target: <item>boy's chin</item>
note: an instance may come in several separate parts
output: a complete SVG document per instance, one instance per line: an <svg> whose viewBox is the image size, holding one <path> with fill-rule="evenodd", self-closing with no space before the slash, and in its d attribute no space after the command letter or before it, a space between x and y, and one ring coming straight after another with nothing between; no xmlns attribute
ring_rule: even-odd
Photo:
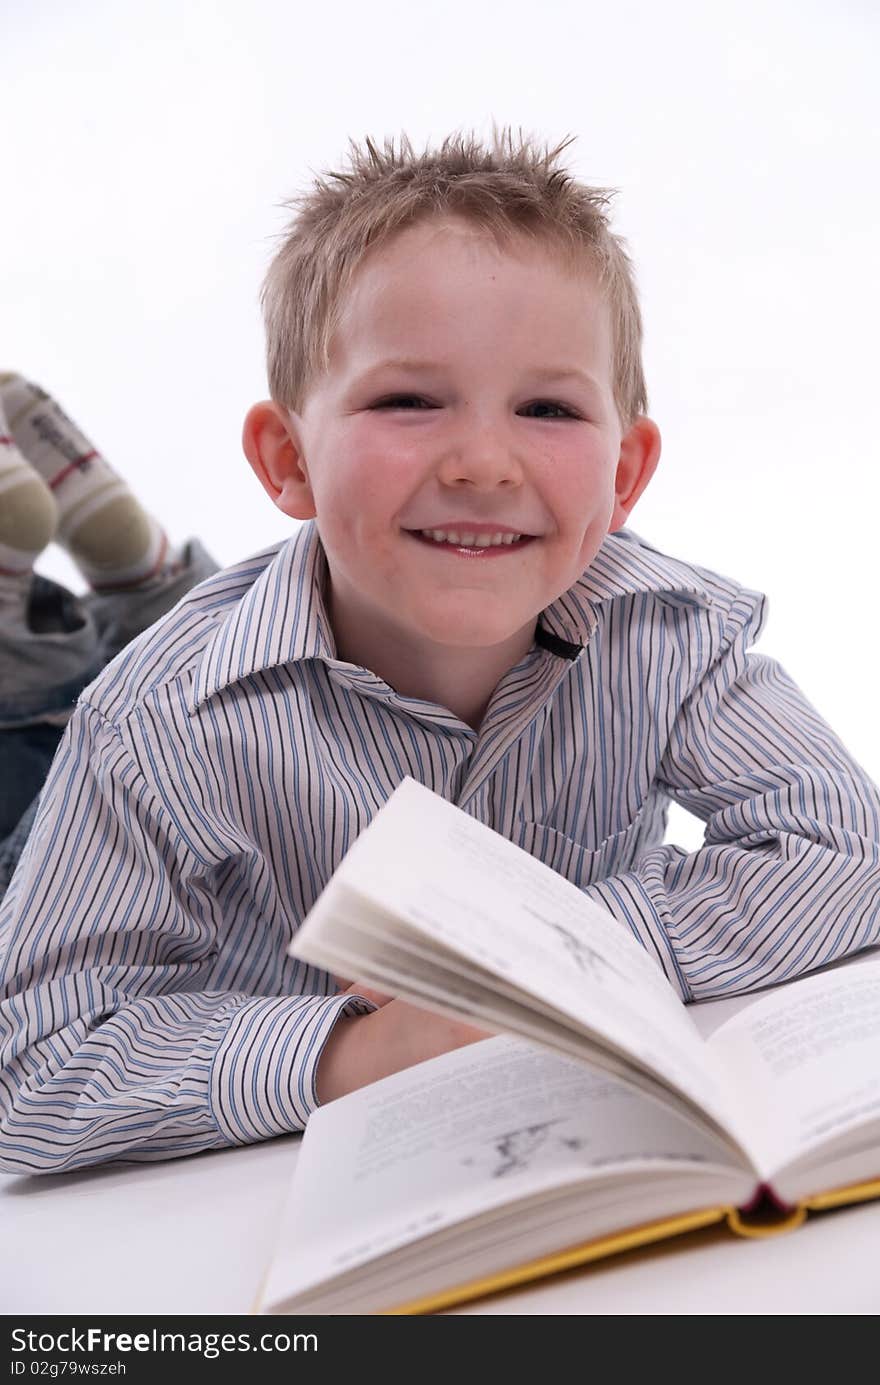
<svg viewBox="0 0 880 1385"><path fill-rule="evenodd" d="M498 650L507 646L528 648L533 638L537 617L532 617L517 621L492 618L489 612L472 609L466 612L441 615L434 613L432 617L420 623L421 635L435 644L462 650ZM475 597L474 604L480 599Z"/></svg>

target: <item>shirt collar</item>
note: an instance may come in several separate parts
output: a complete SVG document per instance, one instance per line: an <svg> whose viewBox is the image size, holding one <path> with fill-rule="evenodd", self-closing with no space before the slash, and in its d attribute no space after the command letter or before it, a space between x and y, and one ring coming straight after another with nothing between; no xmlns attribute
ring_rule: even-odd
<svg viewBox="0 0 880 1385"><path fill-rule="evenodd" d="M225 612L206 645L196 675L190 701L191 712L214 693L257 672L299 660L336 658L336 647L325 604L327 564L314 520L301 525L290 539L259 554L267 564L237 602Z"/></svg>
<svg viewBox="0 0 880 1385"><path fill-rule="evenodd" d="M542 612L538 625L553 638L549 646L564 657L573 658L589 641L598 623L600 608L624 597L644 593L666 594L687 604L711 605L711 597L698 568L659 552L629 529L623 529L607 536L589 567L572 587ZM568 650L554 647L557 642L570 646Z"/></svg>
<svg viewBox="0 0 880 1385"><path fill-rule="evenodd" d="M228 686L274 666L310 659L336 660L336 647L325 603L327 563L314 519L302 525L290 539L265 551L248 565L265 559L265 565L234 606L227 610L207 643L198 667L190 700L192 712L208 697ZM607 536L589 568L569 590L544 610L539 618L539 643L552 653L572 659L587 645L598 623L600 607L628 595L647 592L678 594L706 605L711 599L695 568L655 550L628 529Z"/></svg>

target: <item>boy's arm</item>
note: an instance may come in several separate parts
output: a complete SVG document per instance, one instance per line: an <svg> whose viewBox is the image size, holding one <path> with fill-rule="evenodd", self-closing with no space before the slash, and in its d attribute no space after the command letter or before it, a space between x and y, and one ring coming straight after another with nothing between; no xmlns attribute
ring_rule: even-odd
<svg viewBox="0 0 880 1385"><path fill-rule="evenodd" d="M588 886L585 892L616 915L658 957L668 977L685 1001L729 994L783 981L880 940L880 794L776 660L746 650L760 631L765 612L765 599L743 589L730 607L710 669L679 710L660 768L659 787L706 823L703 848L691 854L670 844L647 850L631 871Z"/></svg>
<svg viewBox="0 0 880 1385"><path fill-rule="evenodd" d="M256 995L240 986L241 965L228 986L212 979L231 971L218 963L225 944L211 845L195 831L185 841L135 763L117 731L85 704L75 711L47 781L35 826L0 913L0 1103L0 1164L7 1172L56 1172L118 1157L154 1158L181 1155L302 1129L316 1103L317 1062L339 1016L368 1013L372 1004L351 995ZM253 949L269 950L254 918ZM333 983L312 972L315 986Z"/></svg>

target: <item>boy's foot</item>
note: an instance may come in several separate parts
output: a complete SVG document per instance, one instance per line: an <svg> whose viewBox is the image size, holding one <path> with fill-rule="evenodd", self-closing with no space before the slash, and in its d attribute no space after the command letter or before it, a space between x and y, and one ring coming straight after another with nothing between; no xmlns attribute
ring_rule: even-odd
<svg viewBox="0 0 880 1385"><path fill-rule="evenodd" d="M94 591L108 591L139 587L163 572L168 556L168 541L161 526L139 503L134 495L52 397L38 386L13 373L0 373L0 404L4 409L11 440L42 478L57 506L57 540L68 550Z"/></svg>
<svg viewBox="0 0 880 1385"><path fill-rule="evenodd" d="M58 508L51 490L15 445L0 401L0 619L8 620L12 613L23 619L30 590L34 563L55 535L58 522Z"/></svg>

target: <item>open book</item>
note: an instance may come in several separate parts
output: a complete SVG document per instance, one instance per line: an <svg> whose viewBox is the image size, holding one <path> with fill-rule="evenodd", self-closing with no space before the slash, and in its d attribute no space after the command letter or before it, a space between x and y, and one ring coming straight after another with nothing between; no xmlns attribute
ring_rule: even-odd
<svg viewBox="0 0 880 1385"><path fill-rule="evenodd" d="M880 961L870 955L752 996L685 1007L654 960L611 915L550 868L429 790L407 778L356 841L308 916L290 949L298 958L496 1032L497 1036L412 1067L318 1109L305 1131L278 1246L258 1307L266 1313L427 1312L619 1250L722 1220L744 1235L796 1227L809 1212L880 1195Z"/></svg>

